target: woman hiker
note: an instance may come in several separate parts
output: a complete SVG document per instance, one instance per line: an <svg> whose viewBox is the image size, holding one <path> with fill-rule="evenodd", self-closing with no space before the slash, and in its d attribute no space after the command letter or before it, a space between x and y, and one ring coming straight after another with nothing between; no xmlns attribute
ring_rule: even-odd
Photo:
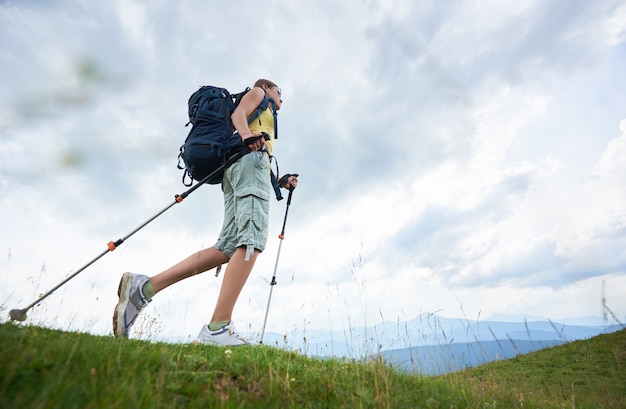
<svg viewBox="0 0 626 409"><path fill-rule="evenodd" d="M244 95L231 117L234 127L251 151L225 170L222 185L225 211L222 229L215 246L199 251L160 273L151 277L127 272L122 276L118 291L119 300L114 312L113 327L115 336L127 338L131 327L139 314L159 291L181 280L228 263L211 320L203 326L197 338L197 342L227 346L249 345L254 343L238 334L232 320L232 313L239 295L251 272L257 257L265 248L268 234L269 200L272 189L270 178L270 158L275 140L274 111L281 108L281 90L274 82L260 78L251 90ZM248 125L248 118L259 106L266 95L274 101L260 115ZM283 189L294 189L298 183L297 175L290 175L281 179ZM254 137L263 133L269 134L269 140ZM247 138L253 138L250 143L246 143Z"/></svg>

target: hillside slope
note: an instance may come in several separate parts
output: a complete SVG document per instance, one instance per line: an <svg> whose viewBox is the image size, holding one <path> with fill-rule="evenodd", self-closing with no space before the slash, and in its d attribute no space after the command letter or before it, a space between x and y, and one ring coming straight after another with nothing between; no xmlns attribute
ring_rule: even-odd
<svg viewBox="0 0 626 409"><path fill-rule="evenodd" d="M334 359L317 359L265 346L228 349L203 345L151 343L17 325L7 323L0 326L0 407L5 408L251 408L479 408L491 407L532 408L626 408L626 330L535 352L530 354L439 377L424 377L408 373L387 365L381 359L365 362Z"/></svg>

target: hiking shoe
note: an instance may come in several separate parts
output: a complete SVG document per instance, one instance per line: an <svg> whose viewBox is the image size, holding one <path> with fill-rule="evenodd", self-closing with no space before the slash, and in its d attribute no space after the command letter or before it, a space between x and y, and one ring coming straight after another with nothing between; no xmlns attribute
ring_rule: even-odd
<svg viewBox="0 0 626 409"><path fill-rule="evenodd" d="M196 343L211 344L211 345L228 346L255 345L253 341L248 340L238 333L232 321L220 329L213 331L205 323L197 338Z"/></svg>
<svg viewBox="0 0 626 409"><path fill-rule="evenodd" d="M150 278L144 275L138 275L127 272L122 277L119 284L118 291L119 301L115 308L113 319L113 330L116 337L128 338L130 329L139 314L148 304L151 300L147 299L143 293L142 287Z"/></svg>

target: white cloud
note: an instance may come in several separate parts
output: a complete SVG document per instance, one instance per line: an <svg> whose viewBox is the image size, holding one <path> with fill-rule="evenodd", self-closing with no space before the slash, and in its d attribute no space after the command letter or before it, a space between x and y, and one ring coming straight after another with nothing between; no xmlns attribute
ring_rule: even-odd
<svg viewBox="0 0 626 409"><path fill-rule="evenodd" d="M116 5L118 17L122 26L127 32L130 40L139 52L147 53L150 56L154 53L154 45L152 35L152 28L149 22L149 18L147 15L146 5L141 1L119 1Z"/></svg>

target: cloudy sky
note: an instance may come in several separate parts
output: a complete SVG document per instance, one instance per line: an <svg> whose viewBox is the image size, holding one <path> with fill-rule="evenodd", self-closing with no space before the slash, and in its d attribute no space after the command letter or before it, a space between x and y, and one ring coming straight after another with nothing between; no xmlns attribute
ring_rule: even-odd
<svg viewBox="0 0 626 409"><path fill-rule="evenodd" d="M0 2L0 305L4 322L9 309L23 307L105 250L107 241L121 238L173 201L174 194L184 191L175 156L186 135L186 99L200 85L213 84L238 92L262 76L274 80L284 89L276 154L281 173L301 173L300 184L293 197L280 257L267 330L287 334L324 328L337 329L412 318L424 311L475 320L493 317L546 317L556 321L588 316L626 321L626 95L626 4L620 0L452 1L216 1L56 0L44 2L4 0ZM154 275L195 251L214 245L222 221L221 191L204 186L77 276L28 314L32 323L109 335L119 276L125 271ZM180 283L157 295L138 326L137 336L193 337L211 315L220 282L211 271ZM233 319L243 331L261 332L286 202L273 202L269 243L242 294Z"/></svg>

